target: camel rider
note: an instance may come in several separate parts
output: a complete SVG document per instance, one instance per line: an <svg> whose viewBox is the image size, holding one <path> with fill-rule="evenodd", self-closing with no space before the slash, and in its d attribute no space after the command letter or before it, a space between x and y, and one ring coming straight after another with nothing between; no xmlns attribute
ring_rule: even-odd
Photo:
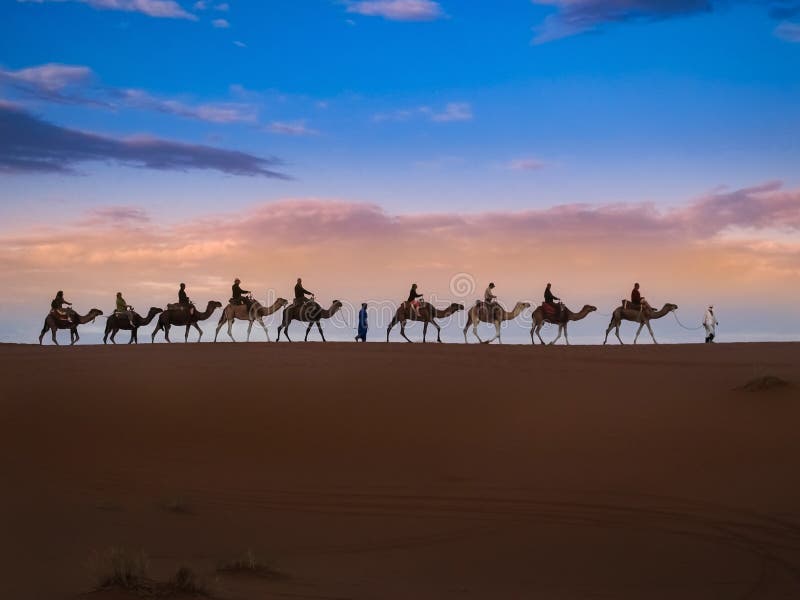
<svg viewBox="0 0 800 600"><path fill-rule="evenodd" d="M236 278L232 287L232 291L231 304L247 304L247 298L245 298L245 295L252 293L248 290L241 289L240 283L241 283L239 278Z"/></svg>
<svg viewBox="0 0 800 600"><path fill-rule="evenodd" d="M294 287L294 303L296 306L300 306L306 303L309 299L305 295L313 296L312 292L305 289L302 284L302 279L298 277L296 284Z"/></svg>
<svg viewBox="0 0 800 600"><path fill-rule="evenodd" d="M187 294L185 290L186 284L181 282L178 294L178 303L183 310L188 310L190 315L194 313L194 307Z"/></svg>
<svg viewBox="0 0 800 600"><path fill-rule="evenodd" d="M495 303L497 298L493 291L495 284L491 281L484 293L484 305L490 306Z"/></svg>
<svg viewBox="0 0 800 600"><path fill-rule="evenodd" d="M409 294L407 302L413 311L416 317L420 316L419 310L420 306L420 303L418 299L423 297L423 293L418 293L417 288L418 287L416 283L413 283L411 288Z"/></svg>
<svg viewBox="0 0 800 600"><path fill-rule="evenodd" d="M64 305L71 307L72 303L65 300L63 291L59 290L54 298L51 302L51 312L62 318L66 318L71 321L70 313L72 308L65 310Z"/></svg>
<svg viewBox="0 0 800 600"><path fill-rule="evenodd" d="M551 289L552 284L548 282L545 289L544 294L544 303L552 308L552 309L557 319L561 314L561 299L554 295Z"/></svg>
<svg viewBox="0 0 800 600"><path fill-rule="evenodd" d="M642 310L650 307L646 300L641 294L639 290L641 285L638 282L634 284L634 287L631 293L631 308Z"/></svg>
<svg viewBox="0 0 800 600"><path fill-rule="evenodd" d="M117 292L116 297L116 308L115 313L120 317L124 317L126 316L132 328L134 326L133 315L133 307L127 304L125 300L122 296L121 292Z"/></svg>

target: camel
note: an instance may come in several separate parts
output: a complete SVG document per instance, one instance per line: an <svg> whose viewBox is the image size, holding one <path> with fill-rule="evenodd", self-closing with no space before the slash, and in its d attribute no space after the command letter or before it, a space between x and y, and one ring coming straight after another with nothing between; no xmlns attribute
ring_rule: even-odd
<svg viewBox="0 0 800 600"><path fill-rule="evenodd" d="M276 341L280 341L281 331L283 330L286 338L289 342L293 341L288 337L288 327L293 320L297 320L309 323L305 335L304 341L307 341L308 335L313 325L316 324L324 343L326 340L320 324L321 319L328 319L341 309L342 303L338 300L334 300L329 309L323 309L317 302L312 299L302 304L291 304L286 307L284 311L281 325L278 328L278 337Z"/></svg>
<svg viewBox="0 0 800 600"><path fill-rule="evenodd" d="M453 303L444 309L438 309L428 302L421 301L418 313L411 309L408 302L401 303L387 329L387 343L392 329L399 321L401 327L400 334L408 343L412 341L405 335L405 328L407 320L423 322L423 342L425 344L428 326L431 323L437 330L437 342L441 344L440 327L434 319L448 317L456 312L465 309L462 304Z"/></svg>
<svg viewBox="0 0 800 600"><path fill-rule="evenodd" d="M488 344L497 339L502 343L501 334L501 322L512 320L518 316L526 309L530 307L530 303L524 302L517 302L514 308L511 312L505 310L498 304L494 304L491 308L491 315L489 308L482 302L478 302L469 310L467 322L463 330L465 342L467 344L467 332L471 324L473 328L473 333L479 342ZM477 329L479 322L492 323L495 325L496 333L494 337L488 340L482 340L478 334Z"/></svg>
<svg viewBox="0 0 800 600"><path fill-rule="evenodd" d="M185 342L188 342L188 337L191 326L199 332L198 343L202 337L203 333L197 322L208 319L217 308L221 308L222 304L217 301L209 301L205 311L199 313L196 308L192 314L184 308L173 308L169 307L164 311L159 314L157 324L151 335L151 342L153 342L156 335L160 330L164 330L166 341L170 343L169 334L170 328L174 325L186 327L185 334Z"/></svg>
<svg viewBox="0 0 800 600"><path fill-rule="evenodd" d="M623 344L619 334L620 325L623 320L631 321L640 323L633 343L636 344L640 333L643 327L646 326L655 344L659 343L655 339L649 320L658 319L678 309L678 305L667 303L660 309L655 311L651 308L636 309L626 308L619 306L614 310L605 336L604 345L606 344L609 332L615 328L615 334L620 343Z"/></svg>
<svg viewBox="0 0 800 600"><path fill-rule="evenodd" d="M558 325L558 334L554 340L548 344L554 345L560 338L563 332L567 345L569 345L567 330L569 322L583 319L590 313L597 310L595 306L585 305L579 312L574 313L565 306L562 306L562 312L559 320L545 314L541 305L534 310L533 314L534 324L531 329L531 340L535 345L534 334L537 335L542 345L546 344L541 337L540 332L545 323L549 323Z"/></svg>
<svg viewBox="0 0 800 600"><path fill-rule="evenodd" d="M111 344L115 344L115 337L119 330L131 330L131 336L128 344L134 343L138 343L138 328L149 324L157 314L163 312L161 308L151 307L148 312L147 316L143 317L137 313L133 311L133 327L131 327L131 323L127 316L121 316L114 313L107 318L106 326L103 341L105 345L110 334Z"/></svg>
<svg viewBox="0 0 800 600"><path fill-rule="evenodd" d="M279 297L270 307L266 307L254 300L250 306L243 304L228 304L223 311L216 330L214 342L217 342L217 336L224 323L227 323L227 332L232 341L236 342L232 335L232 326L235 319L246 320L249 322L247 332L247 342L249 340L253 324L256 320L261 325L267 337L267 342L271 341L267 328L263 321L263 317L273 314L285 306L289 302L285 299Z"/></svg>
<svg viewBox="0 0 800 600"><path fill-rule="evenodd" d="M87 314L82 316L70 309L69 314L72 320L68 320L65 318L57 318L51 311L47 316L45 320L44 325L39 337L39 343L42 344L44 334L50 329L52 336L53 343L59 346L56 336L57 329L70 329L70 335L71 345L74 345L80 339L77 329L78 325L84 324L95 321L96 317L100 316L104 313L96 308L92 308Z"/></svg>

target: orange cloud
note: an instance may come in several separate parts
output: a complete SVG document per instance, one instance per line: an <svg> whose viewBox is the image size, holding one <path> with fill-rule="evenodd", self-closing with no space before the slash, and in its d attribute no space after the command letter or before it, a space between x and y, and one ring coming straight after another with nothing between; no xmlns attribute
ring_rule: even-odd
<svg viewBox="0 0 800 600"><path fill-rule="evenodd" d="M652 300L678 302L724 297L743 304L761 296L765 287L783 290L782 298L800 293L800 192L771 183L747 189L714 193L672 210L660 210L651 204L588 205L578 204L513 212L392 215L377 205L336 200L290 199L258 205L240 213L204 215L184 223L162 225L151 221L143 210L133 207L108 207L83 215L66 226L20 231L0 237L0 277L3 305L40 298L44 307L55 289L64 289L88 304L108 303L118 288L136 305L162 305L173 297L178 282L185 281L196 300L226 300L233 277L241 277L245 286L263 296L268 288L286 297L297 275L324 300L401 299L412 281L444 301L476 298L489 280L495 281L504 300L537 299L547 280L574 304L614 305L638 279ZM458 273L468 273L472 290L452 290L451 282Z"/></svg>

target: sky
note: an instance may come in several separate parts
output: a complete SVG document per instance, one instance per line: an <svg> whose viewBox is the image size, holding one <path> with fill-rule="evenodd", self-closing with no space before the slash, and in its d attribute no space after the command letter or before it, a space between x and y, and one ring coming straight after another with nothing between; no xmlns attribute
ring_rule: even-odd
<svg viewBox="0 0 800 600"><path fill-rule="evenodd" d="M110 312L116 290L141 311L173 301L182 280L196 303L227 299L234 276L261 299L290 296L298 275L324 305L338 298L349 308L329 328L332 339L352 338L353 311L366 299L372 308L373 339L383 338L389 315L413 282L437 305L472 304L491 280L503 305L540 302L547 281L571 308L592 304L599 310L571 328L573 342L601 343L608 315L638 280L651 304L676 303L682 324L696 328L707 304L714 304L720 318L720 341L800 340L800 0L131 0L5 0L0 3L0 342L34 342L55 291L62 288L81 314L94 307ZM704 337L670 318L658 323L659 341L692 342ZM509 341L529 341L527 312L503 334ZM462 312L445 327L447 341L462 341ZM86 328L86 342L98 342L104 320Z"/></svg>

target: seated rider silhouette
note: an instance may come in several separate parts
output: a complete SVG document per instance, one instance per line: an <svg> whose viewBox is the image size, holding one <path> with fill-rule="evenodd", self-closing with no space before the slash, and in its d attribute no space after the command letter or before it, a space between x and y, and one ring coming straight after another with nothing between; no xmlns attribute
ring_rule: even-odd
<svg viewBox="0 0 800 600"><path fill-rule="evenodd" d="M183 283L180 283L180 288L178 294L178 304L183 310L187 310L190 315L194 314L195 311L194 306L185 290L187 284Z"/></svg>
<svg viewBox="0 0 800 600"><path fill-rule="evenodd" d="M419 318L420 314L419 310L420 306L420 302L416 299L423 297L423 294L417 292L417 284L413 282L408 298L407 303L411 308L417 318Z"/></svg>
<svg viewBox="0 0 800 600"><path fill-rule="evenodd" d="M71 314L72 310L71 309L72 303L65 300L63 291L59 290L54 298L51 302L51 311L56 317L70 321L72 321ZM64 305L71 307L65 311Z"/></svg>
<svg viewBox="0 0 800 600"><path fill-rule="evenodd" d="M116 306L115 313L121 318L127 318L132 328L134 327L133 312L133 307L127 304L125 300L122 296L121 292L117 292L116 297Z"/></svg>
<svg viewBox="0 0 800 600"><path fill-rule="evenodd" d="M484 305L488 308L495 304L497 298L493 291L496 285L491 281L484 293Z"/></svg>
<svg viewBox="0 0 800 600"><path fill-rule="evenodd" d="M634 287L631 293L630 308L636 310L640 310L649 309L650 307L645 298L641 294L639 290L640 285L638 282L634 284Z"/></svg>
<svg viewBox="0 0 800 600"><path fill-rule="evenodd" d="M231 304L235 304L239 305L244 304L249 304L248 299L244 296L251 293L249 290L245 290L241 288L240 283L240 279L236 278L232 287L232 296L230 300Z"/></svg>
<svg viewBox="0 0 800 600"><path fill-rule="evenodd" d="M310 300L310 298L306 298L306 295L313 296L312 292L305 289L302 284L302 279L298 277L297 282L294 288L294 306L301 306Z"/></svg>
<svg viewBox="0 0 800 600"><path fill-rule="evenodd" d="M559 319L561 315L561 299L555 296L551 290L551 283L547 283L546 288L544 292L544 303L551 308L556 319Z"/></svg>

